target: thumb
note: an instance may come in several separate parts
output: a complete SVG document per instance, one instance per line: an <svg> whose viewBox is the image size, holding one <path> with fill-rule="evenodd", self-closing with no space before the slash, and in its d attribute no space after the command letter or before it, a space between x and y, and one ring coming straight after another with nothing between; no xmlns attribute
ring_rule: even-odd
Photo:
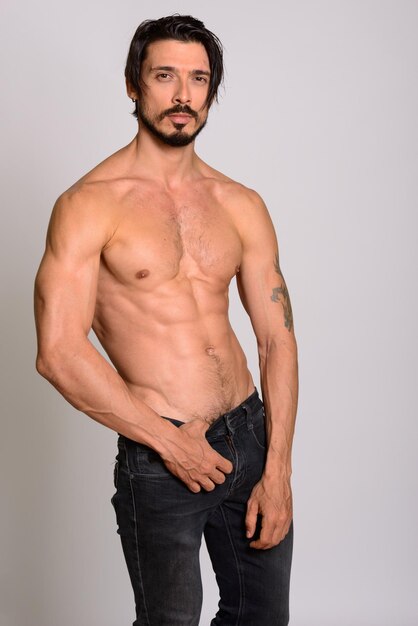
<svg viewBox="0 0 418 626"><path fill-rule="evenodd" d="M256 501L250 499L247 504L247 512L245 521L246 531L246 535L248 539L253 536L255 532L257 519L258 507Z"/></svg>

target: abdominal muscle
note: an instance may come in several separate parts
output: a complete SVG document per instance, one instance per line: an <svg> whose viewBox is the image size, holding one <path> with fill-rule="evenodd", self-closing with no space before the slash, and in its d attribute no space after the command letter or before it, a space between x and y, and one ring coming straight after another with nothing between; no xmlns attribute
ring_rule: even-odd
<svg viewBox="0 0 418 626"><path fill-rule="evenodd" d="M193 288L190 281L183 281L182 288L179 283L157 287L150 292L135 293L120 287L106 289L106 297L102 297L99 291L93 329L117 370L132 394L152 408L160 415L177 419L186 422L196 418L205 420L211 423L224 413L237 406L254 391L254 385L244 353L229 322L227 286L220 290L214 288L212 283L207 290L201 281Z"/></svg>

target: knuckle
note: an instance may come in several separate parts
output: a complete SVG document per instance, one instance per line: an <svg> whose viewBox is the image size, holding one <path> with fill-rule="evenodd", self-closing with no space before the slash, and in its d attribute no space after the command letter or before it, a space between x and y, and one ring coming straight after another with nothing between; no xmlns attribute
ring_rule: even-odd
<svg viewBox="0 0 418 626"><path fill-rule="evenodd" d="M201 473L207 475L211 473L213 469L213 465L211 463L207 462L203 462L201 466Z"/></svg>

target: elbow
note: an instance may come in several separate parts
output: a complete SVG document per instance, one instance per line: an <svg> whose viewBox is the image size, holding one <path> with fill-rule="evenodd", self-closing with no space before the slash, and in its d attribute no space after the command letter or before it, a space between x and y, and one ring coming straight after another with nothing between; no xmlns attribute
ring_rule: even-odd
<svg viewBox="0 0 418 626"><path fill-rule="evenodd" d="M38 352L35 365L36 366L36 370L40 375L51 383L57 379L58 372L61 368L58 357L53 352L43 350Z"/></svg>
<svg viewBox="0 0 418 626"><path fill-rule="evenodd" d="M282 335L269 337L262 340L258 340L258 352L260 360L264 362L271 356L274 354L286 354L291 355L297 363L298 357L298 348L295 336L293 333L285 337Z"/></svg>
<svg viewBox="0 0 418 626"><path fill-rule="evenodd" d="M51 360L50 356L44 353L38 352L36 359L35 367L36 365L36 370L40 375L48 380L50 380L52 376L52 369Z"/></svg>
<svg viewBox="0 0 418 626"><path fill-rule="evenodd" d="M61 386L66 380L71 373L75 360L84 352L86 337L84 337L79 341L74 339L70 342L62 340L50 341L40 341L38 344L38 350L35 364L37 372L55 386Z"/></svg>

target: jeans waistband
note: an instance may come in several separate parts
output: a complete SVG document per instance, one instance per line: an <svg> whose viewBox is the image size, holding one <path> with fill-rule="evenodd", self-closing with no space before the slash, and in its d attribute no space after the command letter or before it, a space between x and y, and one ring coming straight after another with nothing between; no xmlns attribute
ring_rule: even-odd
<svg viewBox="0 0 418 626"><path fill-rule="evenodd" d="M250 425L252 416L263 407L263 403L259 395L257 388L255 388L248 398L243 401L236 407L219 416L210 426L206 432L206 436L209 437L218 436L233 431L244 423ZM160 416L168 420L178 426L180 426L185 423L176 419L164 416Z"/></svg>

